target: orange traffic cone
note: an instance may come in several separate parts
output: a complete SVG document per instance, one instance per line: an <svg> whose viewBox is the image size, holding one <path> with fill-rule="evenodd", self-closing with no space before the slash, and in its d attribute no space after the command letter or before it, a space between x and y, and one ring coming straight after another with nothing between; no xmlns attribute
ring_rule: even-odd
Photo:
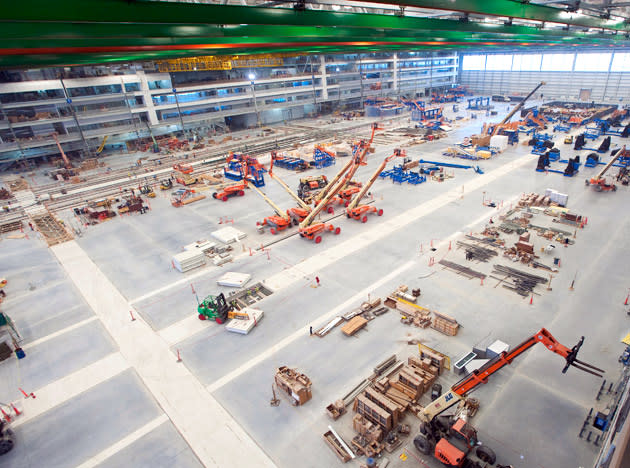
<svg viewBox="0 0 630 468"><path fill-rule="evenodd" d="M484 277L480 278L480 285L483 286L483 278Z"/></svg>
<svg viewBox="0 0 630 468"><path fill-rule="evenodd" d="M533 303L533 295L532 293L529 304L532 305Z"/></svg>
<svg viewBox="0 0 630 468"><path fill-rule="evenodd" d="M628 305L629 303L630 293L626 298L624 304L624 305Z"/></svg>
<svg viewBox="0 0 630 468"><path fill-rule="evenodd" d="M12 419L9 414L6 413L2 407L0 407L0 411L3 416L7 422L11 422Z"/></svg>

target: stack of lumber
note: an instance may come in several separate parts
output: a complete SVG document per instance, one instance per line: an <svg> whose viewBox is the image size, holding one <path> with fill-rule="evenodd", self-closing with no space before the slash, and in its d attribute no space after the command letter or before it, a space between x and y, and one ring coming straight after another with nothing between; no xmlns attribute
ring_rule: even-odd
<svg viewBox="0 0 630 468"><path fill-rule="evenodd" d="M361 316L355 316L346 323L340 330L347 336L352 336L367 324L367 320Z"/></svg>
<svg viewBox="0 0 630 468"><path fill-rule="evenodd" d="M522 207L531 206L548 206L550 203L550 199L548 196L540 195L532 193L522 195L517 205Z"/></svg>
<svg viewBox="0 0 630 468"><path fill-rule="evenodd" d="M451 336L456 336L459 326L458 322L453 318L445 314L436 312L434 310L434 317L432 325L432 328L444 334Z"/></svg>

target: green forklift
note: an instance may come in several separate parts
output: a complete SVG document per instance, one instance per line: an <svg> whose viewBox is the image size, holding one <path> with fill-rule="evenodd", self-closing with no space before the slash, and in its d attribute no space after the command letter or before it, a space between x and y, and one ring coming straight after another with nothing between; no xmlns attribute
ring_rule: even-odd
<svg viewBox="0 0 630 468"><path fill-rule="evenodd" d="M234 305L228 303L223 293L221 293L217 296L209 295L199 304L197 310L199 320L213 320L218 324L223 324L229 319L248 320L250 319L249 314L244 310L238 310Z"/></svg>
<svg viewBox="0 0 630 468"><path fill-rule="evenodd" d="M198 318L201 320L213 320L218 324L223 324L228 318L229 313L234 309L229 305L223 293L221 293L217 296L209 295L199 304L197 309L198 313Z"/></svg>

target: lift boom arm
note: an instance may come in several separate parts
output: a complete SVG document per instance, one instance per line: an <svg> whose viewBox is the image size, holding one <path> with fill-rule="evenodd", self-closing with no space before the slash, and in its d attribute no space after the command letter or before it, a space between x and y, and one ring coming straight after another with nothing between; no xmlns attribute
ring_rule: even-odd
<svg viewBox="0 0 630 468"><path fill-rule="evenodd" d="M347 174L346 176L344 184L351 180L358 167L364 160L366 154L373 141L376 130L380 129L375 122L372 126L372 130L370 140L366 143L363 139L359 144L358 152L359 150L361 155L359 162L356 164L356 155L353 155L353 157L335 176L330 182L315 198L315 202L320 201L326 197L330 191L343 176L349 171L351 172L349 176ZM343 188L343 184L340 188Z"/></svg>
<svg viewBox="0 0 630 468"><path fill-rule="evenodd" d="M52 136L55 141L64 162L66 169L70 169L73 167L72 166L60 143L57 137L57 133L52 133Z"/></svg>
<svg viewBox="0 0 630 468"><path fill-rule="evenodd" d="M305 228L311 225L311 224L315 218L324 208L338 193L347 183L351 178L355 171L351 169L351 170L347 172L346 176L335 184L328 184L327 188L331 187L325 197L319 201L309 214L300 224L300 228ZM353 167L357 167L362 160L361 156L357 156L352 158ZM365 152L362 153L364 156Z"/></svg>
<svg viewBox="0 0 630 468"><path fill-rule="evenodd" d="M249 187L254 189L265 201L273 208L277 215L289 221L289 217L269 198L260 190L256 187L251 182L247 181L247 185L249 185Z"/></svg>
<svg viewBox="0 0 630 468"><path fill-rule="evenodd" d="M601 179L608 170L615 163L619 157L625 154L625 152L626 148L624 144L624 147L616 153L614 157L605 165L597 175L594 179Z"/></svg>
<svg viewBox="0 0 630 468"><path fill-rule="evenodd" d="M469 374L453 386L445 393L422 410L422 419L429 422L441 413L456 404L477 387L488 382L488 378L506 365L511 364L512 361L537 343L541 343L549 350L565 358L566 364L562 371L564 374L571 366L601 378L604 371L577 359L577 354L584 341L584 337L572 348L568 348L557 341L546 329L542 328L539 332L530 337L509 352L504 352L481 367Z"/></svg>
<svg viewBox="0 0 630 468"><path fill-rule="evenodd" d="M287 192L298 204L302 208L308 211L311 210L310 206L305 203L283 180L273 173L273 167L275 159L277 154L274 150L271 153L271 159L270 168L268 173L270 177L280 184Z"/></svg>
<svg viewBox="0 0 630 468"><path fill-rule="evenodd" d="M355 196L349 204L347 208L349 211L355 208L371 187L390 160L396 157L400 157L405 155L404 150L399 149L395 149L393 154L384 159L377 169L365 185L362 188Z"/></svg>
<svg viewBox="0 0 630 468"><path fill-rule="evenodd" d="M495 125L494 129L491 136L495 136L503 124L507 123L513 116L516 112L522 108L527 100L541 87L546 84L545 82L541 82L517 105L516 105L514 109L510 112L508 114L499 124Z"/></svg>

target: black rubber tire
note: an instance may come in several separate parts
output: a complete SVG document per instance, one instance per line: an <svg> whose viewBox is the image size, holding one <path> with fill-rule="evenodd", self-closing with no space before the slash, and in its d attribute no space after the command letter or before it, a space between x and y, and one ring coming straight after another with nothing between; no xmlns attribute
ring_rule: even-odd
<svg viewBox="0 0 630 468"><path fill-rule="evenodd" d="M481 445L476 447L476 453L477 457L485 463L494 464L496 461L496 455L493 450L486 446Z"/></svg>
<svg viewBox="0 0 630 468"><path fill-rule="evenodd" d="M4 455L13 449L14 445L14 440L12 431L7 429L4 434L0 438L0 456Z"/></svg>
<svg viewBox="0 0 630 468"><path fill-rule="evenodd" d="M425 455L432 455L433 446L429 440L422 434L415 437L413 441L415 448L421 453Z"/></svg>

